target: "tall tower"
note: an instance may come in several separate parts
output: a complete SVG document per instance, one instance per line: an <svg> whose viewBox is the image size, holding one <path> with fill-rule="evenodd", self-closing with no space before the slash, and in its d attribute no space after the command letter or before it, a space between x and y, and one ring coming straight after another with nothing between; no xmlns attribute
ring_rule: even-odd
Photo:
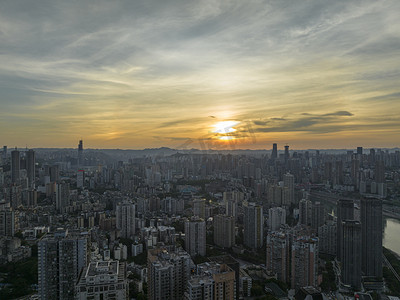
<svg viewBox="0 0 400 300"><path fill-rule="evenodd" d="M380 199L370 198L361 199L361 206L362 242L361 250L362 248L362 273L366 276L382 277L382 202Z"/></svg>
<svg viewBox="0 0 400 300"><path fill-rule="evenodd" d="M288 161L290 157L289 151L289 147L290 146L286 145L284 147L285 150L284 155L285 162L286 162Z"/></svg>
<svg viewBox="0 0 400 300"><path fill-rule="evenodd" d="M117 227L120 231L120 236L126 238L131 238L135 233L136 228L135 225L135 214L136 208L135 204L132 203L128 201L125 201L116 205L116 223Z"/></svg>
<svg viewBox="0 0 400 300"><path fill-rule="evenodd" d="M185 222L185 249L192 257L197 255L206 256L206 225L203 219L195 217Z"/></svg>
<svg viewBox="0 0 400 300"><path fill-rule="evenodd" d="M80 140L78 146L78 166L81 166L83 163L83 140Z"/></svg>
<svg viewBox="0 0 400 300"><path fill-rule="evenodd" d="M35 151L31 149L27 151L27 170L28 184L30 188L35 188Z"/></svg>
<svg viewBox="0 0 400 300"><path fill-rule="evenodd" d="M342 283L352 286L354 290L359 290L361 286L361 258L360 254L361 250L361 225L359 221L351 220L346 220L342 222L343 235L342 268Z"/></svg>
<svg viewBox="0 0 400 300"><path fill-rule="evenodd" d="M275 143L274 142L272 151L271 155L271 159L276 160L277 158L277 144Z"/></svg>
<svg viewBox="0 0 400 300"><path fill-rule="evenodd" d="M244 210L244 241L245 245L254 249L263 247L263 240L264 236L263 232L264 226L263 207L254 203L250 202L243 206Z"/></svg>
<svg viewBox="0 0 400 300"><path fill-rule="evenodd" d="M11 151L11 175L12 183L17 183L19 179L20 173L20 152L19 152L16 147L15 150Z"/></svg>
<svg viewBox="0 0 400 300"><path fill-rule="evenodd" d="M350 200L339 199L337 202L337 257L340 262L342 259L343 236L342 232L342 222L345 220L354 220L354 202Z"/></svg>

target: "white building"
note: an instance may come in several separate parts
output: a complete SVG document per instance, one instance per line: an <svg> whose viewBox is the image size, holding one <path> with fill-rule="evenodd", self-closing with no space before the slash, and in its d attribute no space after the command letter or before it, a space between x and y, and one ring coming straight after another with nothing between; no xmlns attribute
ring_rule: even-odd
<svg viewBox="0 0 400 300"><path fill-rule="evenodd" d="M88 267L83 270L76 286L76 295L75 299L81 300L88 299L94 299L92 300L102 299L106 300L108 299L123 300L127 299L129 290L126 274L126 268L125 263L116 261L101 261L90 263Z"/></svg>

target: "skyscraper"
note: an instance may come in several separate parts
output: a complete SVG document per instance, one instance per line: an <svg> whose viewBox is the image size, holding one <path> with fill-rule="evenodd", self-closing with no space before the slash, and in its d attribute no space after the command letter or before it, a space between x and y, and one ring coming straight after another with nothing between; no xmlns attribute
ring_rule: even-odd
<svg viewBox="0 0 400 300"><path fill-rule="evenodd" d="M88 247L88 242L87 235L78 233L68 233L68 231L60 230L53 234L49 234L39 241L38 246L38 285L39 299L45 300L68 299L74 299L75 293L75 287L80 271L87 265L88 261L87 251Z"/></svg>
<svg viewBox="0 0 400 300"><path fill-rule="evenodd" d="M233 216L217 215L214 218L213 224L214 228L214 243L218 246L226 248L228 248L232 247L235 243L235 219Z"/></svg>
<svg viewBox="0 0 400 300"><path fill-rule="evenodd" d="M20 152L19 152L16 147L15 150L11 151L11 175L12 183L16 183L19 181L20 173Z"/></svg>
<svg viewBox="0 0 400 300"><path fill-rule="evenodd" d="M192 256L200 255L205 257L206 253L206 225L203 219L197 217L193 217L185 222L185 250Z"/></svg>
<svg viewBox="0 0 400 300"><path fill-rule="evenodd" d="M362 244L361 248L362 250L361 263L363 275L365 276L382 277L382 202L380 199L370 198L363 198L361 201L361 216L362 236L361 240Z"/></svg>
<svg viewBox="0 0 400 300"><path fill-rule="evenodd" d="M82 166L83 162L83 140L80 140L78 146L78 166Z"/></svg>
<svg viewBox="0 0 400 300"><path fill-rule="evenodd" d="M286 223L286 211L284 208L280 207L273 207L268 210L268 222L267 220L268 226L268 231L276 231L280 229L281 225L287 224Z"/></svg>
<svg viewBox="0 0 400 300"><path fill-rule="evenodd" d="M276 160L278 155L277 154L277 144L275 143L274 142L273 147L271 155L271 159Z"/></svg>
<svg viewBox="0 0 400 300"><path fill-rule="evenodd" d="M27 172L28 182L29 188L35 188L35 163L36 165L35 156L35 151L31 149L27 151Z"/></svg>
<svg viewBox="0 0 400 300"><path fill-rule="evenodd" d="M354 220L354 202L351 200L339 199L337 202L337 257L340 262L342 258L343 242L342 232L343 232L342 226L342 222L345 220Z"/></svg>
<svg viewBox="0 0 400 300"><path fill-rule="evenodd" d="M194 216L197 216L203 219L205 218L205 199L194 199L192 203L193 203L193 212Z"/></svg>
<svg viewBox="0 0 400 300"><path fill-rule="evenodd" d="M342 282L347 285L351 286L354 290L359 290L361 286L361 255L360 257L361 249L361 225L359 221L351 220L346 220L342 222L342 227L343 231L342 234L343 238L342 265Z"/></svg>
<svg viewBox="0 0 400 300"><path fill-rule="evenodd" d="M284 146L285 151L284 152L284 157L286 163L288 161L290 157L289 150L289 146L287 145Z"/></svg>
<svg viewBox="0 0 400 300"><path fill-rule="evenodd" d="M302 199L299 203L299 224L301 224L309 226L311 225L312 209L312 203L310 200L306 199Z"/></svg>
<svg viewBox="0 0 400 300"><path fill-rule="evenodd" d="M135 225L135 219L136 205L129 201L124 201L122 202L117 204L116 209L116 225L118 230L119 228L120 232L120 236L126 238L131 238L135 233L136 228Z"/></svg>
<svg viewBox="0 0 400 300"><path fill-rule="evenodd" d="M263 246L263 242L264 234L263 235L264 228L263 207L252 202L248 202L243 206L244 210L244 244L249 247L254 249L256 248L260 248Z"/></svg>
<svg viewBox="0 0 400 300"><path fill-rule="evenodd" d="M284 199L284 203L289 204L287 205L293 204L295 203L294 190L294 177L292 174L288 173L286 173L283 177L283 181L284 185L287 189L287 197L290 199Z"/></svg>

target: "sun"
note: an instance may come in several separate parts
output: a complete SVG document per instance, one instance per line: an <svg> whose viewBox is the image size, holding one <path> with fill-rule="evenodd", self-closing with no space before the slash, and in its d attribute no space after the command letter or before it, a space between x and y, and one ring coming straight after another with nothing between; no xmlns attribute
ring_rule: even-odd
<svg viewBox="0 0 400 300"><path fill-rule="evenodd" d="M234 132L238 131L233 127L236 126L241 122L235 121L221 121L211 126L215 129L212 132L216 134L216 138L221 141L231 141L235 139Z"/></svg>
<svg viewBox="0 0 400 300"><path fill-rule="evenodd" d="M222 121L213 125L214 129L213 133L225 134L235 132L236 130L236 129L232 127L235 126L239 124L239 122L237 121Z"/></svg>

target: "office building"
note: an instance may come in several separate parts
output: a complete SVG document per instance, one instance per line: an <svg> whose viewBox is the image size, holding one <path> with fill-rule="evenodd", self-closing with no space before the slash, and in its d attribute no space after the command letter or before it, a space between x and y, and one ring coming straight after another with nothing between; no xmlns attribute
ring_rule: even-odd
<svg viewBox="0 0 400 300"><path fill-rule="evenodd" d="M359 221L351 220L346 220L342 222L342 226L343 248L341 279L342 283L351 287L355 290L359 290L361 286L361 225Z"/></svg>
<svg viewBox="0 0 400 300"><path fill-rule="evenodd" d="M169 252L162 249L156 249L148 251L148 299L151 300L163 300L184 299L184 295L187 283L190 278L190 274L194 264L188 253L182 250L178 250L174 252Z"/></svg>
<svg viewBox="0 0 400 300"><path fill-rule="evenodd" d="M278 156L277 148L277 144L275 143L274 142L271 155L271 159L276 160Z"/></svg>
<svg viewBox="0 0 400 300"><path fill-rule="evenodd" d="M202 219L197 217L193 217L185 222L185 250L193 257L197 255L204 256L206 255L206 222Z"/></svg>
<svg viewBox="0 0 400 300"><path fill-rule="evenodd" d="M264 224L263 211L263 207L252 202L243 204L244 214L244 244L248 247L255 249L263 247L264 231Z"/></svg>
<svg viewBox="0 0 400 300"><path fill-rule="evenodd" d="M124 262L114 261L99 261L95 262L91 262L88 267L85 267L78 280L76 287L76 293L75 300L84 300L89 299L98 300L102 299L107 300L123 300L128 299L129 292L126 269L126 265Z"/></svg>
<svg viewBox="0 0 400 300"><path fill-rule="evenodd" d="M362 236L361 240L362 244L361 248L362 250L361 263L363 275L365 276L378 277L382 277L382 200L373 198L363 198L361 201L361 216Z"/></svg>
<svg viewBox="0 0 400 300"><path fill-rule="evenodd" d="M75 295L75 285L82 269L87 266L88 260L88 240L87 233L69 233L68 230L59 230L53 234L48 234L38 242L38 285L39 299L45 300L58 299L74 299Z"/></svg>
<svg viewBox="0 0 400 300"><path fill-rule="evenodd" d="M83 140L80 140L78 146L78 166L82 166L84 162L83 161Z"/></svg>
<svg viewBox="0 0 400 300"><path fill-rule="evenodd" d="M217 246L225 248L230 248L235 245L235 219L233 216L217 215L215 215L213 220L214 232L214 242Z"/></svg>
<svg viewBox="0 0 400 300"><path fill-rule="evenodd" d="M343 231L342 226L342 222L346 220L354 220L354 202L351 200L339 199L337 202L337 254L337 258L340 262L342 259L343 240L342 233Z"/></svg>
<svg viewBox="0 0 400 300"><path fill-rule="evenodd" d="M290 156L289 151L289 147L290 146L286 145L284 147L285 151L284 149L284 157L285 163L289 160Z"/></svg>
<svg viewBox="0 0 400 300"><path fill-rule="evenodd" d="M116 226L120 231L120 236L124 238L132 238L135 234L136 229L135 224L135 218L136 208L135 204L129 201L124 201L119 203L118 203L116 207Z"/></svg>

